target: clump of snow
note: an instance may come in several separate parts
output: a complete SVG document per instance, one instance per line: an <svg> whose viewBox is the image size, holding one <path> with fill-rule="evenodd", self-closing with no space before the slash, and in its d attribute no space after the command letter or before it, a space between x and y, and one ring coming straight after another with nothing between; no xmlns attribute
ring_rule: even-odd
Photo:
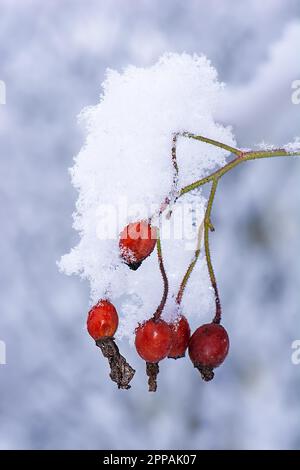
<svg viewBox="0 0 300 470"><path fill-rule="evenodd" d="M174 173L171 157L172 136L174 132L187 131L221 141L230 145L235 145L231 130L215 122L214 116L217 105L222 98L223 84L218 82L216 71L204 56L181 54L164 54L154 66L147 68L128 67L121 73L109 69L103 85L99 105L84 109L79 118L86 128L86 141L76 158L71 172L72 182L79 193L74 220L74 228L79 232L80 240L77 246L61 259L59 266L66 274L78 274L89 281L91 286L91 301L95 302L103 296L109 296L119 312L120 318L119 337L126 336L131 337L137 323L151 316L159 303L162 292L162 282L155 251L135 273L120 261L117 236L128 223L146 218L155 212L172 188ZM196 196L187 195L177 202L171 221L163 220L162 235L163 252L170 283L170 294L165 317L171 317L176 293L183 275L191 259L196 242L197 225L203 216L206 200L198 190ZM201 177L218 165L224 165L227 151L190 139L179 138L177 149L179 172L179 188ZM182 303L184 313L188 318L203 316L213 309L211 289L203 256L193 274Z"/></svg>
<svg viewBox="0 0 300 470"><path fill-rule="evenodd" d="M293 142L286 144L281 147L276 146L272 144L269 144L263 141L255 147L258 147L260 151L261 150L266 151L272 151L281 148L287 152L292 152L299 153L300 149L300 138L296 137Z"/></svg>
<svg viewBox="0 0 300 470"><path fill-rule="evenodd" d="M272 151L276 149L276 146L272 144L267 143L264 141L262 141L262 142L256 145L256 146L259 150L266 151Z"/></svg>
<svg viewBox="0 0 300 470"><path fill-rule="evenodd" d="M294 142L289 143L284 146L283 148L288 152L295 152L299 153L300 149L300 137L296 137L294 141Z"/></svg>

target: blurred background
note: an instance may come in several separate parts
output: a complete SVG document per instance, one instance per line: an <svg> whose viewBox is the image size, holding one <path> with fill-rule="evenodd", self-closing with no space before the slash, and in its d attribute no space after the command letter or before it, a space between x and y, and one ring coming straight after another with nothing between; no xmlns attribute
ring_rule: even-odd
<svg viewBox="0 0 300 470"><path fill-rule="evenodd" d="M128 64L151 65L164 51L205 53L219 72L219 78L227 83L228 108L220 110L219 122L232 125L240 146L249 147L262 142L281 145L300 135L300 107L291 102L291 83L300 77L300 0L210 0L43 0L0 0L0 77L7 85L7 105L0 105L0 208L1 226L0 249L0 340L7 342L7 365L0 365L0 449L7 449L290 449L300 448L300 367L291 363L292 342L300 337L300 268L299 261L300 235L300 163L297 159L250 162L224 177L220 185L213 216L217 230L212 238L213 256L223 302L224 323L232 338L230 355L211 383L203 383L187 360L162 362L158 394L148 394L143 375L143 365L126 341L121 347L137 370L134 386L129 392L119 391L109 379L107 365L85 332L85 319L89 301L88 284L59 273L55 262L78 240L71 226L76 194L70 183L68 170L84 139L75 119L81 109L98 101L106 67L121 69Z"/></svg>

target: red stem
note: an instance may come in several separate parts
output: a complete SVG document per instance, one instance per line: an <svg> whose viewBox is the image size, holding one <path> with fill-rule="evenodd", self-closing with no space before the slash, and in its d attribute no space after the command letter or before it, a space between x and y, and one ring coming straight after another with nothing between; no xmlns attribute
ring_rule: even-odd
<svg viewBox="0 0 300 470"><path fill-rule="evenodd" d="M163 295L160 303L156 311L153 316L154 320L157 321L161 318L161 314L165 306L168 295L169 287L168 280L163 261L162 253L161 248L161 244L159 236L158 235L157 242L157 250L159 266L160 270L163 280L163 287L164 285Z"/></svg>

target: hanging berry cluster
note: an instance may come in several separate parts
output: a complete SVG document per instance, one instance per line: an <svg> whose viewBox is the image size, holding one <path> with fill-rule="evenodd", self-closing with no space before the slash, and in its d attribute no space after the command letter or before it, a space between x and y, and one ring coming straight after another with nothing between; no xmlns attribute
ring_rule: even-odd
<svg viewBox="0 0 300 470"><path fill-rule="evenodd" d="M184 357L187 350L192 363L199 371L203 380L208 381L212 380L214 376L214 370L224 362L229 350L229 338L225 329L221 324L221 306L216 279L212 265L209 243L209 232L214 230L211 220L211 212L219 180L226 173L241 163L247 161L265 158L299 156L300 152L289 152L285 148L260 151L243 151L205 137L195 135L187 132L174 134L171 154L174 171L173 186L169 196L165 200L161 206L159 216L168 208L172 201L174 205L177 199L187 193L207 183L211 183L211 189L204 218L199 228L197 246L192 260L182 280L176 299L176 311L172 322L168 323L162 319L162 315L168 295L168 281L163 262L161 243L159 233L159 228L152 225L152 220L143 220L127 225L120 234L119 245L121 259L133 270L137 270L142 263L151 255L156 246L159 266L164 285L163 295L159 305L151 318L137 325L135 331L135 345L137 353L146 363L146 373L148 377L149 391L157 391L157 376L159 372L159 362L167 358L178 359ZM120 353L114 339L114 335L118 327L118 314L110 299L105 298L100 300L88 313L87 326L89 334L93 337L104 356L108 359L111 370L110 376L112 380L116 382L119 388L128 389L135 372ZM178 190L178 168L176 154L176 144L179 136L198 140L222 148L235 156L230 162L211 174L189 185ZM203 235L206 262L215 299L215 311L211 322L198 327L191 336L190 326L187 319L181 312L180 306L185 288L195 265L199 257ZM171 217L171 210L167 215Z"/></svg>

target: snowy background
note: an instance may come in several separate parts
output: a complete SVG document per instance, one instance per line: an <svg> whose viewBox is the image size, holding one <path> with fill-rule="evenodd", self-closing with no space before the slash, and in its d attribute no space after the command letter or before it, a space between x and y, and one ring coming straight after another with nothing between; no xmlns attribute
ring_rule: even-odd
<svg viewBox="0 0 300 470"><path fill-rule="evenodd" d="M0 0L0 78L7 84L7 105L0 105L0 206L2 235L0 241L0 339L7 344L7 366L0 366L0 448L97 448L125 449L148 448L210 449L251 448L300 448L300 367L291 363L291 342L300 338L299 249L300 160L251 162L230 173L221 181L213 216L217 230L212 239L214 260L223 302L224 323L231 337L230 355L212 383L204 384L187 360L162 362L158 394L148 394L143 376L143 364L125 340L121 347L137 370L134 386L129 393L117 390L107 377L107 366L85 332L85 318L89 300L89 286L75 277L65 277L57 271L56 260L79 240L71 226L76 194L71 185L67 169L84 141L75 119L83 107L97 103L106 67L121 69L129 63L142 66L151 65L164 51L205 53L219 72L220 79L226 82L228 106L219 111L219 121L232 125L240 146L249 146L263 141L280 145L300 134L299 123L300 107L291 103L291 82L300 78L299 46L300 42L300 5L298 0L235 1L159 0L72 1Z"/></svg>

